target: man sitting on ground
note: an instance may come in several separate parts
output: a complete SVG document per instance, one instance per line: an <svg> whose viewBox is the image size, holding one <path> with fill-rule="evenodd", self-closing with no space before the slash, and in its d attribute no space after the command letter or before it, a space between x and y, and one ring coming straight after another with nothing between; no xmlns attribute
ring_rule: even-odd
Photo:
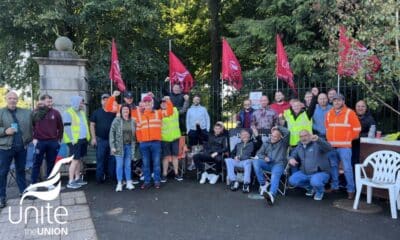
<svg viewBox="0 0 400 240"><path fill-rule="evenodd" d="M227 170L228 178L231 184L230 187L231 190L234 191L238 190L239 186L239 181L238 183L237 177L235 173L235 167L244 169L244 177L243 188L242 190L244 194L249 192L251 169L251 158L253 151L254 147L254 143L250 139L250 133L247 129L242 129L240 133L241 142L237 144L231 153L231 158L225 159Z"/></svg>
<svg viewBox="0 0 400 240"><path fill-rule="evenodd" d="M201 177L200 184L204 184L208 178L210 184L214 184L218 181L219 175L222 170L222 161L224 153L228 152L228 147L227 138L225 134L223 134L224 126L219 122L217 122L214 127L214 133L209 133L208 140L205 144L204 152L193 155L193 159L197 169L202 173ZM205 170L205 162L210 163L215 163L215 167L214 170Z"/></svg>
<svg viewBox="0 0 400 240"><path fill-rule="evenodd" d="M308 130L302 130L300 133L300 141L296 148L292 152L289 158L289 164L293 166L299 166L300 170L291 175L289 179L289 182L292 186L306 188L306 196L314 196L314 200L323 200L324 188L330 177L330 165L327 154L332 148L329 143L316 135L312 135Z"/></svg>
<svg viewBox="0 0 400 240"><path fill-rule="evenodd" d="M273 127L271 130L271 135L270 140L263 144L256 154L255 158L252 163L258 181L260 185L260 195L263 195L268 202L271 206L274 203L279 186L279 182L282 174L285 168L287 161L287 152L289 144L289 132L286 128L282 127ZM269 191L267 191L267 186L263 170L270 171L271 173L271 183Z"/></svg>

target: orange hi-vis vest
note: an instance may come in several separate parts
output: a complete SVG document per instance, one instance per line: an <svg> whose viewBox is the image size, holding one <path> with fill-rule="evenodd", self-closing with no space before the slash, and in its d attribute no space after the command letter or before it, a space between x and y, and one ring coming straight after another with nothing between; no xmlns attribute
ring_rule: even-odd
<svg viewBox="0 0 400 240"><path fill-rule="evenodd" d="M131 112L133 118L136 120L136 137L138 142L161 141L162 118L171 116L173 113L173 105L169 99L166 103L166 110L148 110L140 111L138 107Z"/></svg>
<svg viewBox="0 0 400 240"><path fill-rule="evenodd" d="M351 148L352 146L351 141L358 138L361 131L361 125L359 120L355 112L347 107L345 105L338 113L332 108L327 114L325 122L326 132L326 136L328 141L333 147L344 148Z"/></svg>

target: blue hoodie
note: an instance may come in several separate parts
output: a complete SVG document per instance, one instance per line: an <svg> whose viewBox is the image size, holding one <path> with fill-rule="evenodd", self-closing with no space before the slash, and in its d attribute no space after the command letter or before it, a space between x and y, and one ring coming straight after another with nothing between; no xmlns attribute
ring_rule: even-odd
<svg viewBox="0 0 400 240"><path fill-rule="evenodd" d="M196 130L196 122L199 122L200 126L200 128L204 130L205 128L209 133L210 129L210 118L206 108L200 105L193 105L188 109L186 117L186 123L187 133L191 130Z"/></svg>

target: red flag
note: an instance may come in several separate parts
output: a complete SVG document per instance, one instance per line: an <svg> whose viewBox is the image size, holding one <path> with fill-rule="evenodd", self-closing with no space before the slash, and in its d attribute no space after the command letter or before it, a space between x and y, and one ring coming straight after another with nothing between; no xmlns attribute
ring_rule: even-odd
<svg viewBox="0 0 400 240"><path fill-rule="evenodd" d="M182 63L176 56L172 51L169 51L169 77L171 86L175 84L179 84L180 85L183 92L183 93L187 93L190 91L194 84L194 80L191 74Z"/></svg>
<svg viewBox="0 0 400 240"><path fill-rule="evenodd" d="M346 30L344 26L341 26L339 30L339 60L338 67L337 71L339 75L344 76L353 76L357 74L359 70L363 67L363 60L367 59L367 64L368 72L365 77L369 80L373 79L372 73L376 72L381 68L381 63L377 56L373 55L369 56L369 50L358 41L355 39L346 36Z"/></svg>
<svg viewBox="0 0 400 240"><path fill-rule="evenodd" d="M116 45L114 39L112 41L112 46L111 65L109 75L109 77L116 85L119 90L123 92L126 88L124 81L123 81L121 76L118 58L117 50Z"/></svg>
<svg viewBox="0 0 400 240"><path fill-rule="evenodd" d="M293 91L296 95L298 93L297 92L294 81L294 76L290 67L289 63L288 58L281 40L278 34L276 36L276 77L285 81Z"/></svg>
<svg viewBox="0 0 400 240"><path fill-rule="evenodd" d="M228 84L233 85L239 91L243 84L243 82L240 64L234 53L226 40L223 37L222 42L222 79L228 81Z"/></svg>

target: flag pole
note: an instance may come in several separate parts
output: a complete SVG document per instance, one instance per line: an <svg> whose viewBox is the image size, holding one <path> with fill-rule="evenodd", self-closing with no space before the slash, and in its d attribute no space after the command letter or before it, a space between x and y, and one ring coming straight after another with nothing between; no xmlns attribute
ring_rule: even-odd
<svg viewBox="0 0 400 240"><path fill-rule="evenodd" d="M172 50L172 41L173 40L169 39L169 52L173 51ZM171 79L169 79L169 88L170 94L172 92ZM169 53L168 54L169 56Z"/></svg>
<svg viewBox="0 0 400 240"><path fill-rule="evenodd" d="M338 75L337 82L337 92L340 93L340 76L338 73L337 77Z"/></svg>
<svg viewBox="0 0 400 240"><path fill-rule="evenodd" d="M279 88L278 84L279 85L278 81L278 77L276 77L276 90L277 92Z"/></svg>
<svg viewBox="0 0 400 240"><path fill-rule="evenodd" d="M110 79L110 96L112 96L113 92L113 82L111 78ZM112 60L112 47L111 49L111 68L113 63ZM114 39L112 39L112 44L114 41Z"/></svg>

